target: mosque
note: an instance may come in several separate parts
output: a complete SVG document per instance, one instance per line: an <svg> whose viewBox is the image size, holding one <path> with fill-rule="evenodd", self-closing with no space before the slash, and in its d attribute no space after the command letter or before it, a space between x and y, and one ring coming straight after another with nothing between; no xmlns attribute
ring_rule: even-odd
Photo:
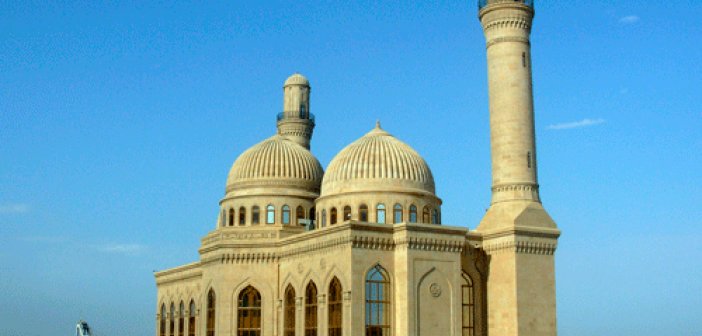
<svg viewBox="0 0 702 336"><path fill-rule="evenodd" d="M310 81L300 74L291 75L283 84L283 112L277 115L277 133L246 150L235 161L228 176L215 227L202 238L199 261L154 273L157 286L156 336L336 336L349 335L394 336L556 335L556 315L554 253L560 231L542 206L538 189L529 38L534 13L532 0L480 0L479 17L485 35L488 71L492 168L492 198L490 207L475 230L466 229L476 223L459 223L455 227L442 224L442 202L436 193L433 173L419 153L378 125L340 151L324 170L309 148L316 120L310 109Z"/></svg>

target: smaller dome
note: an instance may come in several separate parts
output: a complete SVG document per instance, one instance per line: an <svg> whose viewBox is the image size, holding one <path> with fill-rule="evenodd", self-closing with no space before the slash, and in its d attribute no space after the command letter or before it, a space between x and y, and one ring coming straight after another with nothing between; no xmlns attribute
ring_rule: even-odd
<svg viewBox="0 0 702 336"><path fill-rule="evenodd" d="M302 85L309 86L309 82L307 78L299 73L296 73L292 75L285 81L284 86L295 85Z"/></svg>

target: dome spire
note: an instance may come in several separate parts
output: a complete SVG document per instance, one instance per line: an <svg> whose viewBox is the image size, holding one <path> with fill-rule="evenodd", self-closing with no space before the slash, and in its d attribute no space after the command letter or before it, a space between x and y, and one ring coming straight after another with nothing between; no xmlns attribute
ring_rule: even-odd
<svg viewBox="0 0 702 336"><path fill-rule="evenodd" d="M380 120L378 118L376 121L375 128L378 129L382 129L381 126Z"/></svg>

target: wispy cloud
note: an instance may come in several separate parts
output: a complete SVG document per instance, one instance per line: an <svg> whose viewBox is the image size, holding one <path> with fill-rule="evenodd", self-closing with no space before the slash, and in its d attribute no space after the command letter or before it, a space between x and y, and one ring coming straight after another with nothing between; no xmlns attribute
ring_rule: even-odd
<svg viewBox="0 0 702 336"><path fill-rule="evenodd" d="M31 243L61 243L66 241L67 239L65 237L61 236L25 236L27 237L22 237L18 238L18 240Z"/></svg>
<svg viewBox="0 0 702 336"><path fill-rule="evenodd" d="M98 251L106 253L119 254L130 256L138 255L146 250L146 246L138 244L119 244L112 243L108 244L99 245L95 246Z"/></svg>
<svg viewBox="0 0 702 336"><path fill-rule="evenodd" d="M626 15L628 16L621 17L618 21L622 24L633 24L638 22L639 20L640 22L640 17L636 15Z"/></svg>
<svg viewBox="0 0 702 336"><path fill-rule="evenodd" d="M596 125L604 123L606 121L603 119L587 119L587 118L580 121L561 123L549 125L546 129L553 130L558 130L578 128L587 127Z"/></svg>
<svg viewBox="0 0 702 336"><path fill-rule="evenodd" d="M29 212L30 208L31 207L27 204L19 203L11 203L7 204L0 204L0 214L17 214Z"/></svg>

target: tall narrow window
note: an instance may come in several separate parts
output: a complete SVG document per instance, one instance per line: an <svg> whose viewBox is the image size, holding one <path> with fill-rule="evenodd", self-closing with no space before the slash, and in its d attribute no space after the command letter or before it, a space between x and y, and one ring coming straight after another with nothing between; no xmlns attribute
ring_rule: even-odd
<svg viewBox="0 0 702 336"><path fill-rule="evenodd" d="M275 222L275 207L272 205L268 205L266 208L266 224L274 224Z"/></svg>
<svg viewBox="0 0 702 336"><path fill-rule="evenodd" d="M416 223L417 221L417 208L413 203L410 207L409 219L410 223Z"/></svg>
<svg viewBox="0 0 702 336"><path fill-rule="evenodd" d="M399 204L395 204L394 207L393 212L394 210L394 223L401 223L403 220L403 210L401 205Z"/></svg>
<svg viewBox="0 0 702 336"><path fill-rule="evenodd" d="M531 152L529 152L531 151L527 152L527 167L530 168L531 168L532 160Z"/></svg>
<svg viewBox="0 0 702 336"><path fill-rule="evenodd" d="M526 67L527 63L526 57L526 53L524 52L522 52L522 63L523 67Z"/></svg>
<svg viewBox="0 0 702 336"><path fill-rule="evenodd" d="M229 209L228 220L228 224L229 226L233 226L234 224L234 218L235 216L234 209L232 208Z"/></svg>
<svg viewBox="0 0 702 336"><path fill-rule="evenodd" d="M256 225L260 224L260 210L259 206L253 206L252 211L252 225Z"/></svg>
<svg viewBox="0 0 702 336"><path fill-rule="evenodd" d="M252 286L247 286L240 294L238 300L238 315L237 336L261 336L261 297L259 292Z"/></svg>
<svg viewBox="0 0 702 336"><path fill-rule="evenodd" d="M366 336L390 336L390 324L391 314L390 307L391 303L390 298L389 278L386 271L379 265L377 265L369 271L366 277L365 296L366 296L365 303L365 312Z"/></svg>
<svg viewBox="0 0 702 336"><path fill-rule="evenodd" d="M311 281L306 287L305 296L305 319L304 336L317 336L318 323L317 300L317 288L315 284Z"/></svg>
<svg viewBox="0 0 702 336"><path fill-rule="evenodd" d="M215 336L215 315L216 311L215 309L216 305L215 294L211 288L208 293L207 302L207 306L206 329L206 336Z"/></svg>
<svg viewBox="0 0 702 336"><path fill-rule="evenodd" d="M310 208L309 215L309 219L314 222L316 219L316 209L314 206Z"/></svg>
<svg viewBox="0 0 702 336"><path fill-rule="evenodd" d="M351 207L347 205L347 206L344 207L343 212L343 221L347 221L351 220Z"/></svg>
<svg viewBox="0 0 702 336"><path fill-rule="evenodd" d="M160 336L165 336L166 334L166 329L167 313L165 304L162 304L160 316L159 332Z"/></svg>
<svg viewBox="0 0 702 336"><path fill-rule="evenodd" d="M296 210L296 222L298 225L302 225L303 223L300 221L305 219L305 212L303 207L302 206L298 206Z"/></svg>
<svg viewBox="0 0 702 336"><path fill-rule="evenodd" d="M177 336L184 336L184 332L185 314L185 306L183 301L181 301L179 306L179 310L178 315L179 316L178 321L178 331Z"/></svg>
<svg viewBox="0 0 702 336"><path fill-rule="evenodd" d="M196 307L195 303L192 299L190 303L189 315L188 336L195 336L196 324Z"/></svg>
<svg viewBox="0 0 702 336"><path fill-rule="evenodd" d="M475 315L474 296L473 283L471 278L464 271L462 274L462 284L461 288L462 296L462 336L474 336L475 332Z"/></svg>
<svg viewBox="0 0 702 336"><path fill-rule="evenodd" d="M290 224L290 208L288 205L284 205L282 208L282 216L281 221L282 219L282 224L286 225Z"/></svg>
<svg viewBox="0 0 702 336"><path fill-rule="evenodd" d="M246 219L246 210L244 207L240 207L239 212L239 225L241 226L245 225Z"/></svg>
<svg viewBox="0 0 702 336"><path fill-rule="evenodd" d="M175 323L176 317L175 304L173 303L172 302L170 306L169 323L169 334L170 336L174 336L175 330Z"/></svg>
<svg viewBox="0 0 702 336"><path fill-rule="evenodd" d="M368 220L368 209L367 205L363 204L359 207L359 220L362 222L367 222Z"/></svg>
<svg viewBox="0 0 702 336"><path fill-rule="evenodd" d="M321 219L321 227L325 227L326 225L326 210L324 209L322 210Z"/></svg>
<svg viewBox="0 0 702 336"><path fill-rule="evenodd" d="M331 282L329 287L328 318L328 336L342 336L342 288L339 280L335 276Z"/></svg>
<svg viewBox="0 0 702 336"><path fill-rule="evenodd" d="M334 207L333 207L330 212L330 224L332 224L332 225L337 223L337 209Z"/></svg>
<svg viewBox="0 0 702 336"><path fill-rule="evenodd" d="M425 206L423 209L422 219L422 223L430 223L430 210L428 206Z"/></svg>
<svg viewBox="0 0 702 336"><path fill-rule="evenodd" d="M295 313L296 309L295 304L295 292L291 285L288 286L285 292L284 311L284 336L295 336Z"/></svg>
<svg viewBox="0 0 702 336"><path fill-rule="evenodd" d="M376 206L376 219L377 223L381 224L385 224L386 220L386 210L385 205L381 203Z"/></svg>
<svg viewBox="0 0 702 336"><path fill-rule="evenodd" d="M433 209L432 214L432 224L439 224L439 216L438 211L437 209Z"/></svg>

